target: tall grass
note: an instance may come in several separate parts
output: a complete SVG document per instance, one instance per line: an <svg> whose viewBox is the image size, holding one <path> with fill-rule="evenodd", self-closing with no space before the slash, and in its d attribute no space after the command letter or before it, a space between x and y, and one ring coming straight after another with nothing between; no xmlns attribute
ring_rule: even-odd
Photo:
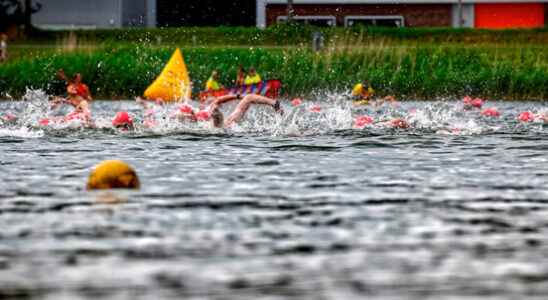
<svg viewBox="0 0 548 300"><path fill-rule="evenodd" d="M35 35L29 42L48 42L67 39L67 36L76 35L79 40L87 41L94 44L131 43L163 45L196 46L230 46L253 45L257 46L290 45L309 45L313 33L318 31L323 33L327 42L348 38L355 39L359 37L364 45L380 39L399 43L407 42L464 43L468 44L489 43L507 43L520 44L525 43L548 44L548 29L518 30L484 30L440 28L381 28L375 27L329 28L295 25L275 25L262 30L252 27L217 27L213 28L201 27L164 28L150 29L120 29L64 31L37 31Z"/></svg>
<svg viewBox="0 0 548 300"><path fill-rule="evenodd" d="M304 95L319 90L348 90L355 83L365 79L369 80L380 94L392 94L404 98L430 99L440 97L470 94L489 98L520 99L548 99L548 54L542 46L512 47L484 46L468 47L464 45L438 46L430 44L397 47L381 44L369 47L355 47L344 42L341 47L333 46L320 53L315 53L305 48L270 49L256 48L182 48L197 92L201 88L213 69L221 70L221 82L229 86L235 77L238 65L255 66L264 78L277 78L283 81L284 92L290 95ZM22 95L27 87L45 89L52 94L63 94L63 84L55 79L56 70L63 68L69 74L81 72L97 98L129 98L141 94L149 83L157 76L172 53L173 48L132 47L103 47L94 50L69 52L61 52L22 59L0 66L0 94L6 92L12 95Z"/></svg>

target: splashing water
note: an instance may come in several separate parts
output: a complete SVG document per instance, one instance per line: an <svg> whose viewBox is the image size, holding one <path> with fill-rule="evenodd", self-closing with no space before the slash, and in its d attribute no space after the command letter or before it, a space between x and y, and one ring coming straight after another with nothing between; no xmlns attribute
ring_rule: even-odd
<svg viewBox="0 0 548 300"><path fill-rule="evenodd" d="M11 101L2 103L4 116L0 121L0 127L4 135L40 136L45 132L61 132L65 130L105 130L123 134L164 134L183 133L216 134L220 133L233 134L257 134L279 136L303 136L327 134L343 130L357 130L367 133L380 134L394 132L394 120L398 119L408 124L408 128L395 130L406 131L412 134L430 133L460 135L472 135L530 129L536 125L536 129L542 129L547 108L532 109L531 118L524 122L523 115L510 104L491 103L489 110L496 111L500 116L477 109L467 109L467 105L456 101L423 102L406 102L396 105L385 104L379 107L369 106L355 106L342 95L331 93L317 95L314 99L299 99L299 105L283 100L284 115L277 114L269 107L260 106L252 107L240 123L224 129L214 128L210 121L191 122L179 119L176 115L180 108L180 104L158 105L151 103L144 109L134 102L128 101L111 102L107 101L99 101L92 103L92 124L87 124L79 119L59 121L61 117L69 113L71 109L67 107L52 109L48 102L48 95L40 90L28 90L22 101ZM134 120L134 129L130 132L125 131L121 132L112 126L112 120L118 111L127 111ZM359 127L354 126L355 122L364 116L375 120ZM226 117L235 107L235 102L224 106L221 110ZM500 110L495 105L501 106Z"/></svg>

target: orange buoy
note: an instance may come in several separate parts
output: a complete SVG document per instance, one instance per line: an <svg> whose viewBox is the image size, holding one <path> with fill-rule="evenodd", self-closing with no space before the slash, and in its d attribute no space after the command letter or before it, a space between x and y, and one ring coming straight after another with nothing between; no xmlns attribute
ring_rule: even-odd
<svg viewBox="0 0 548 300"><path fill-rule="evenodd" d="M87 186L87 190L110 189L124 188L127 189L137 189L141 186L137 175L133 168L123 161L117 160L106 160L95 166L88 179Z"/></svg>

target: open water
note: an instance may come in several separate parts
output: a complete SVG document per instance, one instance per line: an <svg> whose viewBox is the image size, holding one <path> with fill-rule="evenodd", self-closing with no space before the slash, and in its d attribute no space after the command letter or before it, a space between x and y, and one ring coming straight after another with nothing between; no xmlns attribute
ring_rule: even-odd
<svg viewBox="0 0 548 300"><path fill-rule="evenodd" d="M37 126L38 120L48 113L38 95L30 95L26 101L0 103L1 111L19 115L18 121L0 123L0 298L51 299L477 299L546 299L548 292L548 127L540 120L523 124L516 119L520 111L545 112L545 103L516 103L488 102L486 106L498 106L501 118L482 117L477 111L463 111L460 102L406 102L395 108L357 110L336 99L321 99L321 112L310 112L310 100L295 109L286 104L284 116L277 116L268 108L252 109L243 123L229 130L215 130L204 124L182 124L168 118L159 120L157 127L122 131L110 128L109 121L118 109L129 110L138 124L143 115L133 102L95 102L93 112L97 128L84 128L78 123ZM142 183L141 191L88 192L83 189L91 167L105 159L124 159L136 168ZM392 129L380 121L402 116L412 126L408 129ZM376 122L361 129L353 128L354 116L372 115Z"/></svg>

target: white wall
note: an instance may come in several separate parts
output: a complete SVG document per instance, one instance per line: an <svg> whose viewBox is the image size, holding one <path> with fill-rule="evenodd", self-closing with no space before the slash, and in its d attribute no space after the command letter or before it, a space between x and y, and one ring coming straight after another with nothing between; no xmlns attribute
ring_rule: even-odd
<svg viewBox="0 0 548 300"><path fill-rule="evenodd" d="M118 28L122 26L122 0L48 0L42 2L42 10L32 15L32 21L35 26L50 28Z"/></svg>
<svg viewBox="0 0 548 300"><path fill-rule="evenodd" d="M474 8L474 4L462 4L462 17L463 21L462 26L464 28L474 28L475 19ZM452 27L455 28L460 28L461 26L460 22L459 21L459 5L457 4L453 4L452 9Z"/></svg>

